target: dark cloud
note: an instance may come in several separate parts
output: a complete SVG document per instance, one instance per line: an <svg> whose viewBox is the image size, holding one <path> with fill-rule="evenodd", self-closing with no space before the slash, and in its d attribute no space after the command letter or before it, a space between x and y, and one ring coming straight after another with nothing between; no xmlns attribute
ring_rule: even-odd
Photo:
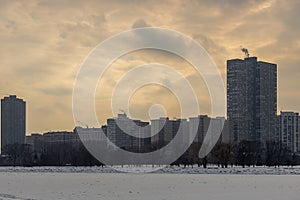
<svg viewBox="0 0 300 200"><path fill-rule="evenodd" d="M68 8L77 7L83 7L86 3L86 1L78 0L39 0L37 4L39 6L47 8L57 8L70 7Z"/></svg>
<svg viewBox="0 0 300 200"><path fill-rule="evenodd" d="M148 25L145 21L146 20L140 19L139 19L135 21L132 26L133 30L135 28L142 28L149 27L152 25Z"/></svg>
<svg viewBox="0 0 300 200"><path fill-rule="evenodd" d="M252 7L257 5L268 1L269 0L226 0L222 1L218 0L197 0L199 6L204 6L202 5L208 6L220 8L225 11L226 10L235 10L238 12L242 11L243 9L247 9L247 10Z"/></svg>
<svg viewBox="0 0 300 200"><path fill-rule="evenodd" d="M68 34L66 32L62 32L61 34L60 32L60 37L64 39L66 39Z"/></svg>
<svg viewBox="0 0 300 200"><path fill-rule="evenodd" d="M72 88L65 88L62 86L59 86L55 87L48 87L47 89L47 87L39 89L42 92L47 95L54 96L67 96L71 95L72 91Z"/></svg>
<svg viewBox="0 0 300 200"><path fill-rule="evenodd" d="M200 34L196 34L196 35L192 37L201 44L208 52L212 54L216 54L220 55L221 54L225 54L227 51L227 49L223 46L222 45L215 42L214 41L214 40L204 35Z"/></svg>
<svg viewBox="0 0 300 200"><path fill-rule="evenodd" d="M91 15L91 19L93 24L95 27L99 27L103 25L102 24L106 22L106 19L104 14L100 15Z"/></svg>

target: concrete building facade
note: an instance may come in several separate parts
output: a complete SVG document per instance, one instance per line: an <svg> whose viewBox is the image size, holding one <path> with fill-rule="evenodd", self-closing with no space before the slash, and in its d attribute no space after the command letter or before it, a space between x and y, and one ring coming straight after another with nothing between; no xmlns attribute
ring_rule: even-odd
<svg viewBox="0 0 300 200"><path fill-rule="evenodd" d="M278 115L277 139L280 144L285 149L292 153L300 152L300 140L299 136L300 120L299 113L293 112L283 112L281 111L279 117Z"/></svg>
<svg viewBox="0 0 300 200"><path fill-rule="evenodd" d="M25 142L26 126L26 102L21 99L16 97L16 95L11 95L8 97L4 97L1 101L1 146L2 152L7 146L8 145L17 143L20 144L24 144Z"/></svg>
<svg viewBox="0 0 300 200"><path fill-rule="evenodd" d="M227 117L229 121L234 123L234 141L238 142L244 140L264 143L267 141L275 141L277 106L277 65L270 63L259 61L258 62L256 57L249 57L251 58L227 60Z"/></svg>

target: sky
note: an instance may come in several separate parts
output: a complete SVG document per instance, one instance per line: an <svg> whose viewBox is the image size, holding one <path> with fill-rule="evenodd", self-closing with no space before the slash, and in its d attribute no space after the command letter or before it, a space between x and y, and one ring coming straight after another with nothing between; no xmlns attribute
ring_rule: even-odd
<svg viewBox="0 0 300 200"><path fill-rule="evenodd" d="M1 97L11 94L15 94L27 102L27 134L57 130L72 130L74 126L72 110L72 91L77 72L87 56L96 46L110 36L132 28L149 27L157 27L173 29L191 37L206 49L220 71L225 83L226 73L226 59L243 58L244 54L240 50L241 46L248 48L251 56L257 56L259 60L271 62L278 64L278 111L285 110L300 111L300 93L299 89L300 61L300 23L298 14L300 10L300 1L296 0L229 0L225 1L211 0L192 0L188 1L172 0L161 1L147 0L143 1L135 0L87 1L73 0L30 0L26 1L0 0L0 93ZM202 79L186 61L169 53L149 50L143 50L125 55L111 64L110 68L106 72L105 78L99 82L96 93L96 107L99 123L104 124L106 118L113 116L110 106L111 94L119 79L129 70L135 66L151 62L157 62L169 65L180 72L191 84L196 91L201 113L210 113L210 104L209 95ZM153 109L153 105L159 104L165 106L166 115L173 117L179 117L178 103L173 93L158 85L150 85L137 91L130 97L130 117L149 120L149 110Z"/></svg>

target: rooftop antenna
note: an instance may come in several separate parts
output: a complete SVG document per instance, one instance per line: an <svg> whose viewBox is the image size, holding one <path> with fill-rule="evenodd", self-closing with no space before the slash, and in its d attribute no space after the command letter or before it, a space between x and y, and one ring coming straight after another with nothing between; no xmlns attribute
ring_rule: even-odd
<svg viewBox="0 0 300 200"><path fill-rule="evenodd" d="M247 48L243 48L241 45L241 51L244 52L245 56L245 58L249 58L250 56L249 52Z"/></svg>

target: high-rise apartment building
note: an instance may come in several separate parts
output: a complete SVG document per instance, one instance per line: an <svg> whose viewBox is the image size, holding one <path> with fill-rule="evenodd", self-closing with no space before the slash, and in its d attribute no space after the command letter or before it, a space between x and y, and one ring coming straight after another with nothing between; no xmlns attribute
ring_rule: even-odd
<svg viewBox="0 0 300 200"><path fill-rule="evenodd" d="M300 125L300 120L299 113L291 112L281 112L279 116L278 116L277 141L279 142L283 149L285 149L292 153L300 152L300 138L299 134L300 130L299 131Z"/></svg>
<svg viewBox="0 0 300 200"><path fill-rule="evenodd" d="M233 140L232 136L233 130L228 120L227 120L223 117L219 117L213 118L209 117L206 115L200 115L198 116L189 118L189 134L190 136L194 134L195 132L197 133L193 141L197 143L203 143L204 139L207 135L207 133L211 135L209 136L214 139L217 136L221 133L220 138L219 136L218 140L225 143L231 143ZM211 125L210 132L208 132L209 128Z"/></svg>
<svg viewBox="0 0 300 200"><path fill-rule="evenodd" d="M167 117L162 117L160 118L151 120L151 135L153 136L151 139L151 143L156 146L159 147L166 145L176 137L177 137L180 142L180 144L185 144L189 143L189 122L185 119L177 119L171 120Z"/></svg>
<svg viewBox="0 0 300 200"><path fill-rule="evenodd" d="M235 59L227 61L227 116L229 121L234 123L234 140L238 142L243 140L260 142L263 143L275 140L276 115L277 113L277 66L278 65L257 60L256 56L243 59Z"/></svg>
<svg viewBox="0 0 300 200"><path fill-rule="evenodd" d="M25 143L26 121L26 104L23 100L16 97L16 95L11 95L8 97L4 97L1 101L1 144L2 154L7 146L8 145L17 143L19 144L23 144Z"/></svg>
<svg viewBox="0 0 300 200"><path fill-rule="evenodd" d="M115 118L113 118L107 119L107 136L111 142L117 146L117 147L125 149L137 150L137 151L141 150L144 146L150 145L150 127L148 122L144 122L139 120L133 120L127 117L128 116L124 113L125 114L120 114Z"/></svg>

